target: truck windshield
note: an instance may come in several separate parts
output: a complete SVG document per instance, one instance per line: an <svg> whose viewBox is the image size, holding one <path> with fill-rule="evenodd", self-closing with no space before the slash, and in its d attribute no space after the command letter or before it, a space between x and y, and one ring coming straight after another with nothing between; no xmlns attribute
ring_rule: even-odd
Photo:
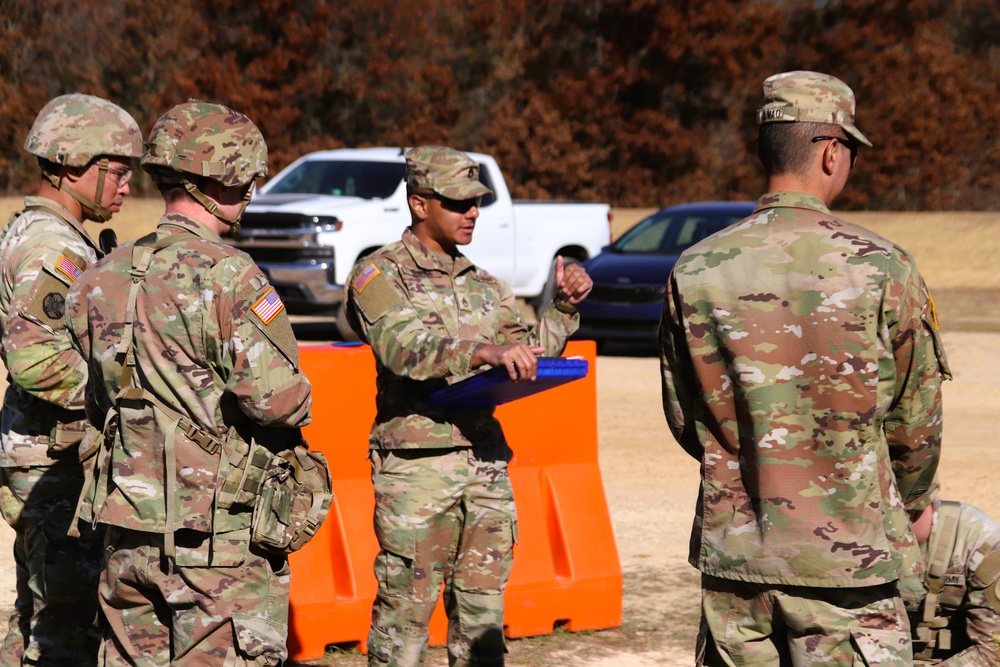
<svg viewBox="0 0 1000 667"><path fill-rule="evenodd" d="M337 161L312 160L303 162L270 186L266 194L310 194L358 197L366 199L381 198L388 198L395 192L403 178L405 167L403 162Z"/></svg>

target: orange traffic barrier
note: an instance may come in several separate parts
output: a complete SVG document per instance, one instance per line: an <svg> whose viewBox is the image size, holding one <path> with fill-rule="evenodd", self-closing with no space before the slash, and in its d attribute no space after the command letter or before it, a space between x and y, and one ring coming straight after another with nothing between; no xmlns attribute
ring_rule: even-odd
<svg viewBox="0 0 1000 667"><path fill-rule="evenodd" d="M519 534L512 573L505 595L505 635L511 637L547 634L560 625L574 632L620 626L622 610L622 574L598 465L596 399L596 356L593 342L570 342L565 355L586 357L591 364L588 377L499 407L497 413L514 454L509 471L517 503ZM291 659L308 660L323 657L328 644L351 645L364 651L376 587L372 566L378 547L372 526L374 500L367 454L368 433L374 416L375 376L374 360L368 346L305 346L301 348L301 365L314 385L313 422L304 433L311 447L323 451L330 463L335 499L324 525L309 545L291 556L292 576L288 646ZM431 619L430 644L445 644L447 623L441 603Z"/></svg>

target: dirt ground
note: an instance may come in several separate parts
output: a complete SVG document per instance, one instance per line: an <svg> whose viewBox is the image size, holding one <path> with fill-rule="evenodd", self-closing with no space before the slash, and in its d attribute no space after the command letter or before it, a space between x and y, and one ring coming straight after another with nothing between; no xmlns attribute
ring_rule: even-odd
<svg viewBox="0 0 1000 667"><path fill-rule="evenodd" d="M663 419L659 393L658 363L650 346L610 346L597 363L600 464L624 576L622 627L594 632L572 633L560 631L548 636L510 641L509 666L556 667L570 664L581 667L678 667L691 664L699 602L698 575L685 560L698 479L698 465L674 443ZM991 443L996 430L990 421L1000 405L1000 275L991 266L1000 249L1000 214L865 214L843 214L902 244L915 255L938 304L944 341L955 378L945 386L945 449L940 470L944 496L972 503L1000 519L1000 497L994 485L994 474L1000 467L1000 448ZM0 618L8 615L14 595L14 577L10 554L11 530L0 524ZM307 664L356 667L366 663L358 653L330 653L325 660ZM648 211L616 211L617 233ZM428 667L448 664L443 649L432 649ZM0 199L0 216L5 214L15 203Z"/></svg>

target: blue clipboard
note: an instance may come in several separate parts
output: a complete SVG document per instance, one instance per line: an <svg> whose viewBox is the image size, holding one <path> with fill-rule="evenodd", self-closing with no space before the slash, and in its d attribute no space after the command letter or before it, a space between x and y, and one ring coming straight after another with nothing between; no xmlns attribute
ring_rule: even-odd
<svg viewBox="0 0 1000 667"><path fill-rule="evenodd" d="M527 383L515 383L511 381L507 369L502 367L493 368L433 392L425 398L425 402L433 406L444 407L481 407L496 406L538 393L584 377L589 373L589 362L584 359L552 358L538 358L537 380Z"/></svg>

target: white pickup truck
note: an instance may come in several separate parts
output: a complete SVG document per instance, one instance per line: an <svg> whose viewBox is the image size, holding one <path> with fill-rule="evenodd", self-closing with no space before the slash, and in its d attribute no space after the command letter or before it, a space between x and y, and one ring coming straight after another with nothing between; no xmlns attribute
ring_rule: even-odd
<svg viewBox="0 0 1000 667"><path fill-rule="evenodd" d="M249 253L267 274L291 313L338 312L344 301L343 286L354 262L384 245L397 240L410 221L403 179L405 164L402 148L368 148L319 151L300 157L261 188L244 214L241 231L233 244ZM552 298L552 268L556 255L581 262L597 254L610 240L610 210L607 204L513 201L497 162L489 155L468 153L481 164L480 180L496 194L483 200L472 243L461 250L473 261L510 284L516 296L541 304ZM337 317L338 330L346 336L351 331L339 325L345 318Z"/></svg>

